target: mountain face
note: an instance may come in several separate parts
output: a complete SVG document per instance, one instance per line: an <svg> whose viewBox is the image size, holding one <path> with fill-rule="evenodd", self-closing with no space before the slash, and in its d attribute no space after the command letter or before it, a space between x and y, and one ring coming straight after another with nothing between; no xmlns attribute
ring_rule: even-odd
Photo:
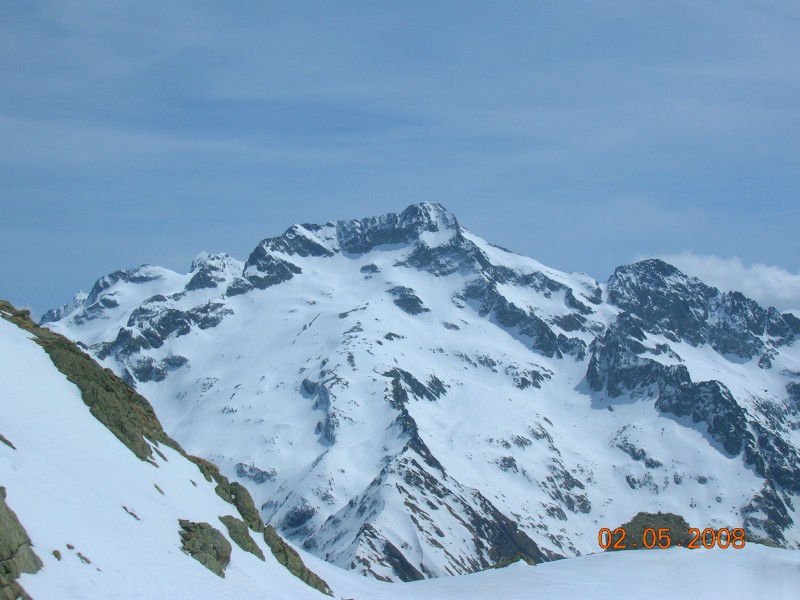
<svg viewBox="0 0 800 600"><path fill-rule="evenodd" d="M761 306L737 292L723 293L657 259L619 267L605 284L583 274L563 273L490 244L465 229L439 204L410 205L403 213L318 225L300 224L260 243L244 263L223 254L200 254L186 275L150 266L108 274L70 304L45 314L42 323L74 340L150 399L167 432L192 453L208 456L224 474L247 487L266 522L311 553L344 568L381 579L410 580L476 571L518 554L540 561L597 551L597 529L617 526L641 511L677 513L699 529L743 526L749 534L795 548L800 542L797 503L800 492L800 349L800 318Z"/></svg>

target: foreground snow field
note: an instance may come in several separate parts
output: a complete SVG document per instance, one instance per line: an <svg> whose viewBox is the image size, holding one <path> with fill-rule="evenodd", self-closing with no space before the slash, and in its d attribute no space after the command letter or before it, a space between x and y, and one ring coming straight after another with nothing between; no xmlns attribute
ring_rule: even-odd
<svg viewBox="0 0 800 600"><path fill-rule="evenodd" d="M202 599L321 599L325 596L303 584L277 563L262 540L254 536L267 558L264 563L235 545L225 578L218 577L180 550L178 519L202 520L221 528L218 517L232 512L232 507L221 500L192 463L164 445L155 465L140 460L88 412L77 388L62 375L28 333L0 318L0 432L11 445L0 442L0 484L7 489L7 502L22 522L44 566L37 574L23 574L19 582L35 600L139 598ZM358 600L455 599L617 598L645 594L650 598L796 598L800 583L800 552L748 545L743 550L670 550L600 554L532 566L520 564L476 574L406 583L385 583L355 575L301 551L305 563L329 583L336 597Z"/></svg>
<svg viewBox="0 0 800 600"><path fill-rule="evenodd" d="M673 600L679 598L694 598L710 600L779 599L797 599L800 582L800 552L768 548L752 543L741 550L697 550L675 549L606 553L550 562L532 567L518 563L507 568L460 576L415 582L390 584L364 579L343 578L344 573L318 559L303 554L303 559L338 591L347 590L342 597L357 600L573 600L618 600L622 598L646 597L650 600Z"/></svg>

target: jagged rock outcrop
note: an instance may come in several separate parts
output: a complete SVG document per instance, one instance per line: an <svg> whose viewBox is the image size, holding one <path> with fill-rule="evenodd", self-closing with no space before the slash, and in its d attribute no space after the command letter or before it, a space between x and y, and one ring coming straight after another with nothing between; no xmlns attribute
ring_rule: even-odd
<svg viewBox="0 0 800 600"><path fill-rule="evenodd" d="M219 530L204 522L198 523L182 519L179 520L181 545L183 550L211 571L221 577L225 577L225 570L230 562L232 547L230 543Z"/></svg>
<svg viewBox="0 0 800 600"><path fill-rule="evenodd" d="M254 555L265 561L264 553L260 548L253 540L249 532L248 526L245 522L230 515L220 516L220 521L226 526L229 536L241 549Z"/></svg>
<svg viewBox="0 0 800 600"><path fill-rule="evenodd" d="M14 512L6 502L6 489L0 485L0 597L4 600L29 600L29 597L23 588L16 581L22 573L36 573L43 566L41 560L33 550L30 538Z"/></svg>
<svg viewBox="0 0 800 600"><path fill-rule="evenodd" d="M288 570L302 581L311 587L327 595L332 596L332 593L327 583L312 571L307 568L295 550L290 546L280 537L272 526L267 526L264 532L264 539L279 563L285 566Z"/></svg>
<svg viewBox="0 0 800 600"><path fill-rule="evenodd" d="M674 513L655 513L639 512L629 521L612 530L611 539L605 540L610 544L607 551L615 551L623 549L632 550L646 550L648 545L655 549L679 546L685 548L693 541L693 537L690 533L690 525L685 518ZM648 533L646 538L644 533L647 529L652 529L654 533ZM622 529L624 533L613 534L618 529Z"/></svg>

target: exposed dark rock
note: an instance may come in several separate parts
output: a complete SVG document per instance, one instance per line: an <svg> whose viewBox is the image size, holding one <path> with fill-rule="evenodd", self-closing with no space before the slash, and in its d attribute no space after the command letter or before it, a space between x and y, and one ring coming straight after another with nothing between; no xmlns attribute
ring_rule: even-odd
<svg viewBox="0 0 800 600"><path fill-rule="evenodd" d="M694 384L686 384L671 392L662 392L655 405L658 410L664 413L670 413L680 417L691 416L694 423L704 421L707 425L707 433L723 446L726 451L732 455L739 454L750 435L747 429L747 421L745 412L722 383L717 381L707 381Z"/></svg>
<svg viewBox="0 0 800 600"><path fill-rule="evenodd" d="M750 424L754 435L747 437L745 449L745 461L754 467L755 472L761 477L765 478L770 486L800 495L800 454L795 447L788 443L777 433L768 429L758 422L754 421Z"/></svg>
<svg viewBox="0 0 800 600"><path fill-rule="evenodd" d="M432 376L428 386L423 384L410 373L400 368L394 368L382 374L392 379L392 397L396 406L400 406L408 403L408 395L407 390L416 398L420 400L424 399L430 401L434 401L447 391L444 385L437 377Z"/></svg>
<svg viewBox="0 0 800 600"><path fill-rule="evenodd" d="M788 312L781 315L781 316L788 329L790 329L795 336L800 336L800 319L793 314Z"/></svg>
<svg viewBox="0 0 800 600"><path fill-rule="evenodd" d="M529 387L540 388L543 381L550 378L550 374L544 374L538 371L533 365L522 367L513 362L505 368L504 372L511 377L514 386L520 389L525 389Z"/></svg>
<svg viewBox="0 0 800 600"><path fill-rule="evenodd" d="M410 563L399 549L388 540L383 539L383 555L388 563L392 568L394 572L401 581L407 582L420 580L424 579L424 575Z"/></svg>
<svg viewBox="0 0 800 600"><path fill-rule="evenodd" d="M145 301L131 313L126 326L118 331L116 339L110 343L106 343L95 349L100 359L113 355L120 359L128 358L144 349L160 348L167 338L187 335L195 325L201 329L207 329L218 325L224 317L234 312L220 302L212 301L187 311L167 307L168 299L163 296L155 296Z"/></svg>
<svg viewBox="0 0 800 600"><path fill-rule="evenodd" d="M562 316L557 316L553 318L553 323L565 331L569 332L576 331L581 331L585 330L586 318L579 314L574 313L570 313Z"/></svg>
<svg viewBox="0 0 800 600"><path fill-rule="evenodd" d="M375 274L381 272L380 268L373 263L369 264L365 265L360 268L360 272L364 274L369 275Z"/></svg>
<svg viewBox="0 0 800 600"><path fill-rule="evenodd" d="M504 456L497 463L501 470L506 471L506 472L511 471L515 473L519 471L515 458L511 456Z"/></svg>
<svg viewBox="0 0 800 600"><path fill-rule="evenodd" d="M302 225L294 225L286 230L281 236L263 240L260 245L267 252L276 252L292 256L307 257L330 257L335 253L320 243L313 234L321 229L319 225L304 224Z"/></svg>
<svg viewBox="0 0 800 600"><path fill-rule="evenodd" d="M267 481L273 480L277 474L275 469L264 470L260 469L253 464L247 465L243 463L236 463L236 473L238 477L250 480L257 484L261 484Z"/></svg>
<svg viewBox="0 0 800 600"><path fill-rule="evenodd" d="M225 295L231 297L247 293L255 289L252 283L245 279L240 277L241 278L235 278L225 291Z"/></svg>
<svg viewBox="0 0 800 600"><path fill-rule="evenodd" d="M800 382L789 382L786 386L787 393L790 400L794 403L797 408L800 408Z"/></svg>
<svg viewBox="0 0 800 600"><path fill-rule="evenodd" d="M313 518L317 513L317 509L307 504L306 500L301 498L301 502L290 509L283 518L280 524L281 530L288 535L294 537L303 537L311 533L309 525Z"/></svg>
<svg viewBox="0 0 800 600"><path fill-rule="evenodd" d="M300 267L271 253L266 247L267 240L255 248L245 264L244 276L255 289L264 289L287 281L303 271ZM228 295L232 295L233 290L229 286Z"/></svg>
<svg viewBox="0 0 800 600"><path fill-rule="evenodd" d="M475 271L482 261L488 264L488 260L478 248L470 241L464 238L460 232L456 232L452 239L448 242L437 246L431 247L423 242L418 242L409 257L401 265L415 268L429 272L436 276L445 276L457 272L465 273Z"/></svg>
<svg viewBox="0 0 800 600"><path fill-rule="evenodd" d="M424 306L422 302L412 289L402 286L396 286L388 291L394 298L394 304L410 315L417 315L426 312L430 312L430 310Z"/></svg>
<svg viewBox="0 0 800 600"><path fill-rule="evenodd" d="M154 381L158 382L164 380L170 372L178 369L188 364L188 359L182 356L170 355L164 359L157 361L150 357L146 356L138 358L130 362L130 369L137 381L141 382Z"/></svg>
<svg viewBox="0 0 800 600"><path fill-rule="evenodd" d="M202 330L209 329L215 327L227 316L233 314L233 310L226 307L223 303L212 300L201 306L194 308L186 313L191 323L195 324Z"/></svg>
<svg viewBox="0 0 800 600"><path fill-rule="evenodd" d="M800 323L800 321L788 313L782 315L778 310L773 307L769 307L767 311L765 333L773 338L779 338L780 343L793 341L795 335L800 333L800 331L795 331L791 323L792 318L796 320Z"/></svg>
<svg viewBox="0 0 800 600"><path fill-rule="evenodd" d="M554 555L546 556L531 539L477 490L466 488L442 472L431 470L426 460L420 461L416 450L407 445L399 456L384 468L363 493L325 523L323 529L336 529L339 523L360 520L362 524L354 542L359 548L351 568L378 578L383 578L375 569L374 561L391 569L394 576L405 582L432 576L414 551L409 551L407 545L400 547L393 544L373 523L382 510L381 492L390 478L396 482L399 476L401 483L393 484L404 498L409 517L419 537L430 541L431 545L441 547L436 538L446 535L438 527L428 511L445 510L455 517L474 546L468 555L444 553L451 573L469 573L492 566L502 559L520 554L535 562L558 557Z"/></svg>
<svg viewBox="0 0 800 600"><path fill-rule="evenodd" d="M624 394L635 396L649 395L657 398L655 405L660 412L681 417L691 416L693 423L705 422L708 435L723 446L728 453L735 455L740 453L750 434L747 428L747 415L724 385L715 381L692 383L687 368L681 364L667 366L646 357L646 350L640 341L644 336L635 317L623 314L614 325L592 343L592 354L587 371L587 381L591 389L598 391L605 390L610 398L616 398Z"/></svg>
<svg viewBox="0 0 800 600"><path fill-rule="evenodd" d="M766 310L739 292L720 293L718 289L706 285L697 279L687 276L674 267L658 259L653 259L617 268L608 281L608 296L610 302L639 317L647 331L662 334L674 341L684 340L695 346L706 343L722 354L749 359L762 353L765 345L760 336L767 334L775 338L774 342L779 345L791 341L795 334L792 314L779 314L775 309ZM763 368L769 368L765 361Z"/></svg>
<svg viewBox="0 0 800 600"><path fill-rule="evenodd" d="M467 300L476 300L481 303L478 309L479 315L494 319L499 325L528 340L530 349L549 357L563 357L558 338L545 322L531 311L525 311L509 301L497 291L496 286L483 279L477 279L469 283L463 291L463 298Z"/></svg>
<svg viewBox="0 0 800 600"><path fill-rule="evenodd" d="M226 271L234 262L225 254L218 254L210 255L203 253L192 262L191 269L192 277L185 287L186 292L201 289L215 288L226 279Z"/></svg>
<svg viewBox="0 0 800 600"><path fill-rule="evenodd" d="M587 381L591 389L598 392L605 389L610 398L616 398L626 393L635 396L659 393L669 393L691 382L688 371L684 365L674 365L666 366L643 356L644 348L638 341L644 336L633 318L621 316L619 320L602 335L595 339L590 346L591 356L587 370Z"/></svg>
<svg viewBox="0 0 800 600"><path fill-rule="evenodd" d="M615 446L630 456L633 460L644 463L646 467L650 469L663 467L663 463L649 457L644 449L636 447L628 439L624 438L618 441Z"/></svg>
<svg viewBox="0 0 800 600"><path fill-rule="evenodd" d="M335 224L338 243L341 251L358 254L365 253L379 246L397 244L407 244L417 240L423 232L436 232L443 228L457 230L458 226L454 216L438 204L421 203L409 206L401 213L391 213L378 217L370 217L358 220L340 221Z"/></svg>
<svg viewBox="0 0 800 600"><path fill-rule="evenodd" d="M160 279L160 275L157 275L147 272L150 265L142 265L139 267L127 270L119 270L102 277L95 283L86 300L86 305L90 305L96 302L102 293L116 283L120 281L131 283L144 283Z"/></svg>
<svg viewBox="0 0 800 600"><path fill-rule="evenodd" d="M723 293L713 305L713 311L717 317L708 326L707 337L712 347L722 354L732 355L744 358L750 358L759 354L764 345L759 336L766 332L767 312L753 301L745 297L739 292ZM777 324L773 319L771 325L774 329Z"/></svg>
<svg viewBox="0 0 800 600"><path fill-rule="evenodd" d="M231 544L219 530L204 522L198 523L180 519L180 536L183 550L211 571L221 577L225 577L225 570L229 564L232 550Z"/></svg>
<svg viewBox="0 0 800 600"><path fill-rule="evenodd" d="M433 374L428 381L427 389L437 398L446 393L447 386Z"/></svg>
<svg viewBox="0 0 800 600"><path fill-rule="evenodd" d="M152 272L149 265L143 265L134 269L117 271L100 278L87 296L78 298L70 304L53 311L48 311L41 319L42 324L54 321L65 315L67 311L78 310L74 318L78 324L104 317L106 310L116 308L119 304L112 294L105 293L113 285L121 281L132 283L143 283L160 279L162 275Z"/></svg>
<svg viewBox="0 0 800 600"><path fill-rule="evenodd" d="M784 502L778 494L766 483L761 491L755 495L751 502L741 510L744 517L744 529L749 535L757 537L766 537L781 546L785 546L786 542L783 532L791 527L794 523Z"/></svg>
<svg viewBox="0 0 800 600"><path fill-rule="evenodd" d="M334 444L336 440L336 432L339 422L336 412L332 406L331 395L330 391L324 382L315 383L308 379L304 379L300 387L301 394L305 397L314 399L314 403L312 409L320 411L324 414L315 427L315 433L318 437L320 444L324 446L330 446Z"/></svg>
<svg viewBox="0 0 800 600"><path fill-rule="evenodd" d="M684 339L696 346L702 343L704 338L702 334L708 320L710 298L719 296L719 291L704 284L697 279L688 277L671 265L657 259L651 259L630 265L618 267L612 275L607 284L608 298L611 303L637 316L653 330L666 335L670 334L677 339Z"/></svg>

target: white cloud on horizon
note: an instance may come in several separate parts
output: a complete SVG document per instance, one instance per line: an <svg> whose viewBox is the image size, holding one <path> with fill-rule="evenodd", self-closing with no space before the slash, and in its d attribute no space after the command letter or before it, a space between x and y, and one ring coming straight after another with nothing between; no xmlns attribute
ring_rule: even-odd
<svg viewBox="0 0 800 600"><path fill-rule="evenodd" d="M791 311L800 316L800 273L792 273L782 267L759 264L746 265L739 257L722 258L715 255L700 255L689 252L657 256L689 275L697 277L706 283L725 291L739 291L763 306L773 306L783 311Z"/></svg>

